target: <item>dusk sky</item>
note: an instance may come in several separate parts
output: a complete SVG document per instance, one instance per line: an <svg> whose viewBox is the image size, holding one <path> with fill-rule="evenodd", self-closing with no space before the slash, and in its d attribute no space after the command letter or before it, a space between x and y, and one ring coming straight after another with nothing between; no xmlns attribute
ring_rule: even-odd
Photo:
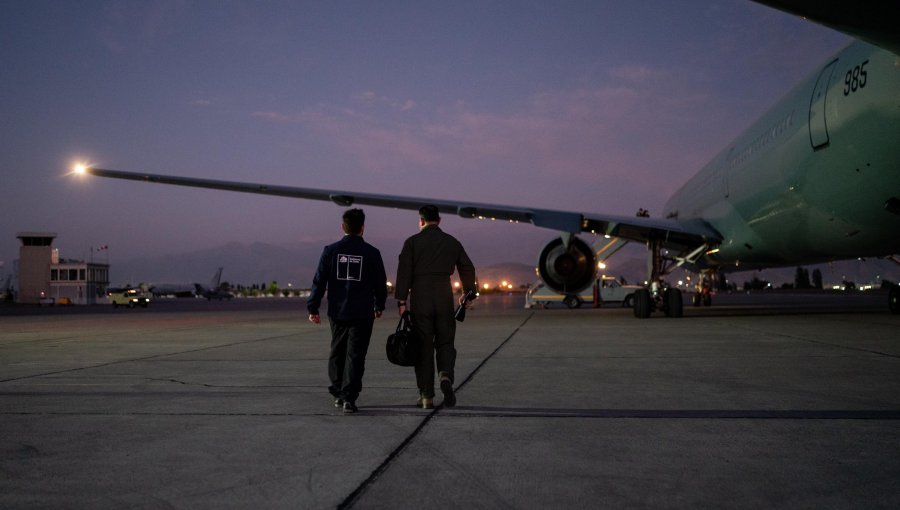
<svg viewBox="0 0 900 510"><path fill-rule="evenodd" d="M656 216L671 193L789 90L850 40L848 36L746 0L691 1L433 2L268 1L82 1L0 0L0 259L5 277L18 253L17 231L58 232L56 244L66 258L86 258L92 246L108 245L110 260L184 252L236 242L286 244L302 241L328 243L338 239L341 208L329 203L67 175L78 160L112 169L218 179L632 215L641 206ZM445 218L444 228L462 240L476 264L532 262L554 232L529 226ZM415 212L367 208L366 238L394 261L404 238L418 230Z"/></svg>

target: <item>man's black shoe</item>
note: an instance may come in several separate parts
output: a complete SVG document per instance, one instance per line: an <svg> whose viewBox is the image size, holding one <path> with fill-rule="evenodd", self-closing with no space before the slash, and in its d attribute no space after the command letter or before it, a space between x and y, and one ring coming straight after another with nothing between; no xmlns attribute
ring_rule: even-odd
<svg viewBox="0 0 900 510"><path fill-rule="evenodd" d="M343 403L343 413L346 414L352 414L358 412L358 409L356 405L352 402L347 401Z"/></svg>
<svg viewBox="0 0 900 510"><path fill-rule="evenodd" d="M448 378L442 378L440 383L440 387L443 394L444 395L443 406L448 408L456 406L456 399L453 387L452 381Z"/></svg>

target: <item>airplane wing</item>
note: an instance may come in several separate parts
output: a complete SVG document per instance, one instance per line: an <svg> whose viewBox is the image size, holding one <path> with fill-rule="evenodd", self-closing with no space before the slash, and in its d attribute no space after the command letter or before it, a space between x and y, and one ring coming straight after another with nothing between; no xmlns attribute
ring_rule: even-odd
<svg viewBox="0 0 900 510"><path fill-rule="evenodd" d="M895 2L872 1L840 2L824 2L820 0L754 0L755 2L769 6L779 10L803 17L883 48L896 54L900 54L900 19Z"/></svg>
<svg viewBox="0 0 900 510"><path fill-rule="evenodd" d="M467 218L476 218L502 220L513 222L530 223L536 226L569 233L588 232L640 242L645 242L651 239L658 240L669 246L692 247L720 242L723 238L716 230L701 220L674 220L594 214L536 208L507 206L481 203L331 190L224 181L93 168L85 168L86 173L101 177L269 195L314 200L331 201L340 206L363 205L412 210L417 210L424 205L435 205L442 213Z"/></svg>

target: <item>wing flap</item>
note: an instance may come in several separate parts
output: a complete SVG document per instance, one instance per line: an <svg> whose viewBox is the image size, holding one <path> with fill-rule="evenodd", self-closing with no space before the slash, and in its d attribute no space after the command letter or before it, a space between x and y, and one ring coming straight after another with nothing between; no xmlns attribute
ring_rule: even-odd
<svg viewBox="0 0 900 510"><path fill-rule="evenodd" d="M719 244L722 240L721 234L703 220L689 220L659 219L640 217L628 217L608 215L587 215L584 219L584 231L640 242L646 242L650 240L657 240L662 241L664 245L675 247L689 247L704 244Z"/></svg>

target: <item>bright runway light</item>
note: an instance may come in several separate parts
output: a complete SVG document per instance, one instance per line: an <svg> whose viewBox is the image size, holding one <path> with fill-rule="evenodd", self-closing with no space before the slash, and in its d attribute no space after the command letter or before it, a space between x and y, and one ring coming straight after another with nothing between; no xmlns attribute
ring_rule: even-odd
<svg viewBox="0 0 900 510"><path fill-rule="evenodd" d="M74 165L73 172L78 175L82 175L86 174L88 166L82 163L81 163Z"/></svg>

